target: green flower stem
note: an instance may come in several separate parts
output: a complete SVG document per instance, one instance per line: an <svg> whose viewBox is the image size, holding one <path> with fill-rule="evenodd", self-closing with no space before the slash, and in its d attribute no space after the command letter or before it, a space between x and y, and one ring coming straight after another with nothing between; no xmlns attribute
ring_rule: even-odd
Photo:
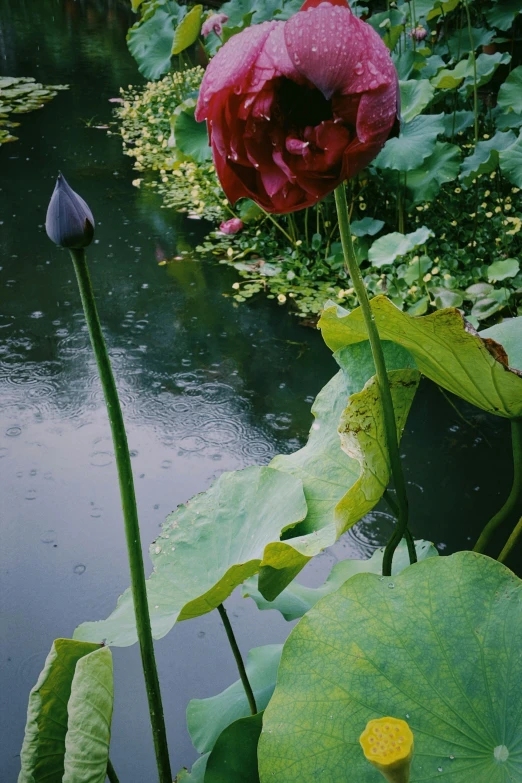
<svg viewBox="0 0 522 783"><path fill-rule="evenodd" d="M522 516L519 520L512 533L497 559L499 562L504 563L507 558L516 544L518 540L522 535Z"/></svg>
<svg viewBox="0 0 522 783"><path fill-rule="evenodd" d="M285 230L275 218L271 214L267 212L261 207L262 211L264 212L266 216L279 230L288 240L295 248L295 243L291 236Z"/></svg>
<svg viewBox="0 0 522 783"><path fill-rule="evenodd" d="M132 593L143 668L145 678L154 743L160 783L172 783L162 703L151 630L139 526L131 463L124 423L116 386L98 314L86 259L85 250L70 250L75 270L92 346L94 351L105 398L111 429L117 466L131 579Z"/></svg>
<svg viewBox="0 0 522 783"><path fill-rule="evenodd" d="M512 487L509 495L506 501L502 507L492 518L487 524L483 530L475 546L473 551L478 552L484 552L497 528L511 515L522 502L522 419L513 419L511 423L514 476Z"/></svg>
<svg viewBox="0 0 522 783"><path fill-rule="evenodd" d="M467 24L470 47L470 57L473 58L473 64L474 84L473 88L474 102L474 136L475 144L477 144L479 135L478 122L478 86L477 69L473 36L471 18L469 9L468 0L464 0L464 6L467 20Z"/></svg>
<svg viewBox="0 0 522 783"><path fill-rule="evenodd" d="M240 651L226 610L222 603L217 608L223 622L229 643L235 658L241 681L244 688L250 709L252 715L256 715L258 711L253 691L248 678L242 656Z"/></svg>
<svg viewBox="0 0 522 783"><path fill-rule="evenodd" d="M107 767L107 778L109 779L110 783L119 783L119 779L111 762L109 758L108 760Z"/></svg>
<svg viewBox="0 0 522 783"><path fill-rule="evenodd" d="M398 519L396 527L386 547L383 562L383 576L391 576L391 566L395 549L406 534L408 522L408 501L400 457L397 434L397 428L391 392L380 338L368 296L356 257L351 236L351 231L346 197L345 186L342 184L335 189L335 197L341 238L347 272L349 273L360 305L367 330L373 357L382 408L387 447L392 475L396 493L398 512ZM409 550L410 562L416 562L415 551Z"/></svg>

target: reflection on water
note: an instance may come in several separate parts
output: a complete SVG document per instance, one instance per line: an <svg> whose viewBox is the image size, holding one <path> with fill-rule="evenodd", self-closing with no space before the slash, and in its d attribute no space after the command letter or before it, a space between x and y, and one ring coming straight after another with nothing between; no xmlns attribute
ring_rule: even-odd
<svg viewBox="0 0 522 783"><path fill-rule="evenodd" d="M59 168L89 203L97 220L96 244L90 249L91 270L128 427L145 545L154 538L163 519L178 504L206 488L222 471L268 462L275 453L289 453L304 443L311 420L309 404L336 368L316 332L299 327L282 309L264 300L239 307L223 294L231 291L233 271L188 260L158 267L158 259L175 256L201 236L202 226L162 210L149 194L132 189L130 161L122 155L119 140L89 126L110 122L111 99L121 87L141 80L124 42L130 16L126 2L57 0L0 0L0 74L35 76L40 82L72 84L41 111L22 116L18 142L0 149L0 495L2 499L2 589L4 614L1 665L3 705L0 725L3 780L15 781L28 695L54 637L69 636L80 621L105 617L129 582L112 446L102 397L68 254L53 247L43 232L45 210ZM403 444L415 533L432 538L448 552L468 546L509 485L509 453L504 423L468 410L473 419L469 425L459 420L434 386L422 385ZM183 721L188 698L214 694L237 677L216 613L179 626L157 645L174 769L195 758ZM137 648L115 651L116 702L112 757L121 779L133 783L154 778L154 765ZM392 522L384 506L374 511L332 549L312 562L301 578L309 584L318 584L338 558L368 555L388 537ZM258 613L252 602L234 596L229 605L242 649L284 640L290 626L274 612Z"/></svg>

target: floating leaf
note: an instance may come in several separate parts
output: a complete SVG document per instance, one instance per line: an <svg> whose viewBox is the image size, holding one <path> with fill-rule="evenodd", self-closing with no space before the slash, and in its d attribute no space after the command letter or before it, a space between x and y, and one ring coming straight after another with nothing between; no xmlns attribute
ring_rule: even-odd
<svg viewBox="0 0 522 783"><path fill-rule="evenodd" d="M404 273L400 275L405 282L410 286L417 282L422 281L423 276L433 267L433 261L429 256L423 255L416 260L410 262Z"/></svg>
<svg viewBox="0 0 522 783"><path fill-rule="evenodd" d="M370 573L381 574L384 548L378 548L368 560L344 560L335 564L324 584L316 588L311 588L294 581L272 602L267 601L260 593L257 586L257 577L253 577L246 581L242 588L243 596L252 598L260 610L274 609L279 611L287 621L295 620L303 616L323 597L335 591L350 578L359 573ZM392 566L392 575L396 575L410 565L406 541L402 540L395 551ZM417 556L419 561L429 557L438 556L438 552L434 545L426 541L421 540L415 542Z"/></svg>
<svg viewBox="0 0 522 783"><path fill-rule="evenodd" d="M419 115L410 122L402 126L399 137L389 139L382 150L374 161L374 165L379 168L405 172L418 168L426 158L432 154L437 136L444 131L444 114L436 115Z"/></svg>
<svg viewBox="0 0 522 783"><path fill-rule="evenodd" d="M462 164L460 178L465 188L469 186L473 180L480 175L493 171L499 165L499 152L508 148L514 143L516 136L511 130L504 133L499 131L490 139L478 142L473 153L465 159Z"/></svg>
<svg viewBox="0 0 522 783"><path fill-rule="evenodd" d="M209 752L214 746L218 737L225 728L240 718L250 716L250 710L242 682L238 680L223 692L213 697L202 699L194 699L189 702L187 709L187 726L192 742L199 753ZM267 645L249 650L245 666L248 678L252 688L258 710L264 710L272 695L275 685L283 645Z"/></svg>
<svg viewBox="0 0 522 783"><path fill-rule="evenodd" d="M499 354L469 328L459 310L440 310L428 316L416 318L403 313L384 296L378 296L372 300L371 305L382 339L396 341L410 352L414 358L419 371L441 386L480 408L492 413L509 418L519 418L522 414L522 377L494 357ZM332 351L337 351L347 345L368 339L360 308L349 313L337 305L324 310L319 323L325 341Z"/></svg>
<svg viewBox="0 0 522 783"><path fill-rule="evenodd" d="M434 89L429 80L426 79L402 81L399 82L401 99L401 117L404 123L408 123L423 111L433 98L434 93Z"/></svg>
<svg viewBox="0 0 522 783"><path fill-rule="evenodd" d="M522 678L522 583L511 571L492 559L472 552L461 552L449 557L430 558L409 568L392 579L370 574L358 574L317 604L292 631L284 647L275 693L265 712L258 752L261 783L327 783L344 780L374 783L378 775L363 756L358 739L370 718L389 716L406 719L416 739L410 780L432 782L443 779L451 783L499 783L522 780L522 698L519 685Z"/></svg>
<svg viewBox="0 0 522 783"><path fill-rule="evenodd" d="M179 113L176 118L174 127L175 141L177 149L184 155L192 159L197 163L203 163L212 159L212 152L209 144L206 123L200 123L196 121L194 115L196 108L192 107L184 110Z"/></svg>
<svg viewBox="0 0 522 783"><path fill-rule="evenodd" d="M183 18L176 28L172 45L172 55L177 55L192 45L197 39L200 33L202 24L203 5L195 5Z"/></svg>
<svg viewBox="0 0 522 783"><path fill-rule="evenodd" d="M517 275L520 269L520 265L518 260L514 258L510 258L497 261L487 267L487 274L489 282L495 282L514 277Z"/></svg>
<svg viewBox="0 0 522 783"><path fill-rule="evenodd" d="M519 0L498 0L489 7L485 9L485 15L487 20L490 25L500 30L507 31L512 25L517 15L522 14L522 7Z"/></svg>
<svg viewBox="0 0 522 783"><path fill-rule="evenodd" d="M172 628L176 621L194 618L213 610L229 596L245 579L258 571L267 545L279 539L282 530L304 519L307 509L301 480L268 467L251 467L244 470L222 474L206 492L196 496L167 517L160 536L150 549L154 570L147 583L152 629L155 638L161 638ZM84 623L76 629L74 638L104 640L110 645L125 646L135 643L137 639L131 591L127 590L120 598L116 609L107 620L96 623Z"/></svg>
<svg viewBox="0 0 522 783"><path fill-rule="evenodd" d="M376 240L370 248L368 257L371 264L377 268L391 264L398 258L403 256L426 243L430 237L434 236L433 232L424 226L411 233L405 234L395 232L385 235Z"/></svg>
<svg viewBox="0 0 522 783"><path fill-rule="evenodd" d="M54 642L38 680L30 693L25 734L21 755L21 771L17 783L37 783L45 781L62 781L70 783L80 780L92 783L103 783L106 776L113 702L112 657L109 649L93 644L65 639L59 639Z"/></svg>
<svg viewBox="0 0 522 783"><path fill-rule="evenodd" d="M457 177L460 168L461 156L460 148L456 145L448 143L437 142L432 155L425 160L421 167L408 173L406 185L413 204L419 204L432 201L439 192L442 184L452 181Z"/></svg>
<svg viewBox="0 0 522 783"><path fill-rule="evenodd" d="M461 292L449 289L439 286L432 286L430 289L430 293L435 297L435 306L439 309L452 307L457 308L463 304L464 296Z"/></svg>
<svg viewBox="0 0 522 783"><path fill-rule="evenodd" d="M208 758L206 766L205 783L259 783L257 752L259 738L262 730L263 712L258 713L235 721L222 732Z"/></svg>
<svg viewBox="0 0 522 783"><path fill-rule="evenodd" d="M513 144L506 149L500 151L499 156L499 162L500 168L504 176L514 185L522 188L522 130L519 136Z"/></svg>

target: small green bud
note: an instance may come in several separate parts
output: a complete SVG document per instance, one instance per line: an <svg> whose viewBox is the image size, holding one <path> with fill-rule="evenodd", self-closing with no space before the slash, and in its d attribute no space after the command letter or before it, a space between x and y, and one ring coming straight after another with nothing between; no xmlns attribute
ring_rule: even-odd
<svg viewBox="0 0 522 783"><path fill-rule="evenodd" d="M59 173L47 212L46 221L46 232L50 239L57 245L65 248L76 249L87 247L93 241L95 224L91 210L83 199L72 190L61 173Z"/></svg>

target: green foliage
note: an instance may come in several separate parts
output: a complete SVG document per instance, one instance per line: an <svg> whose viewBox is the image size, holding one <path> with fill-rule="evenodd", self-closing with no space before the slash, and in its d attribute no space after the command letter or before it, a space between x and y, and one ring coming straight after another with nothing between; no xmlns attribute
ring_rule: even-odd
<svg viewBox="0 0 522 783"><path fill-rule="evenodd" d="M250 709L242 683L239 679L224 691L216 696L204 699L192 699L187 708L187 726L192 741L198 752L203 754L211 751L221 733L230 725L239 719L250 715ZM283 645L267 645L250 650L245 666L248 678L254 693L256 704L259 710L264 710L268 703L275 687L277 673Z"/></svg>
<svg viewBox="0 0 522 783"><path fill-rule="evenodd" d="M259 572L259 589L269 601L280 593L312 557L334 542L377 503L389 481L389 467L377 384L373 376L374 368L368 345L350 347L336 357L342 369L318 396L313 411L316 417L307 446L294 454L276 457L268 468L254 467L222 475L211 488L174 512L165 522L161 534L150 549L155 571L146 583L154 638L163 637L177 621L199 616L217 607L247 578ZM120 598L113 614L105 621L81 624L75 631L75 638L83 640L104 640L110 645L127 646L137 641L131 592L127 590ZM411 359L401 348L390 344L387 351L390 384L395 406L398 434L402 434L419 378ZM223 541L228 541L225 552L221 549Z"/></svg>
<svg viewBox="0 0 522 783"><path fill-rule="evenodd" d="M10 129L19 126L20 123L8 120L8 115L26 113L41 108L61 91L68 89L68 85L61 85L45 86L37 82L31 77L14 77L0 76L0 144L14 141L18 138L11 133Z"/></svg>
<svg viewBox="0 0 522 783"><path fill-rule="evenodd" d="M21 753L21 771L18 779L19 783L36 783L49 780L75 783L80 780L89 783L104 783L106 775L113 703L112 657L110 650L97 645L65 639L59 639L54 642L38 680L30 694L24 741Z"/></svg>
<svg viewBox="0 0 522 783"><path fill-rule="evenodd" d="M444 114L417 116L410 122L402 126L399 137L389 139L373 163L374 167L402 172L408 172L418 168L428 156L432 154L437 136L444 131Z"/></svg>
<svg viewBox="0 0 522 783"><path fill-rule="evenodd" d="M522 188L522 130L519 136L512 145L504 149L499 152L499 158L500 168L504 176L513 184L519 188Z"/></svg>
<svg viewBox="0 0 522 783"><path fill-rule="evenodd" d="M293 630L284 648L275 693L265 713L258 752L261 782L290 783L306 780L322 783L343 779L366 783L377 780L375 771L364 758L358 740L369 719L389 715L407 720L415 737L412 780L435 781L443 777L452 783L467 783L471 780L498 782L518 779L522 774L522 759L519 749L522 738L520 682L522 675L522 659L519 653L522 643L521 582L512 572L491 559L468 551L448 557L431 557L390 579L367 573L350 578L338 590L320 601Z"/></svg>
<svg viewBox="0 0 522 783"><path fill-rule="evenodd" d="M174 0L159 2L149 2L142 5L143 17L128 31L127 40L129 49L136 62L141 73L148 79L155 80L162 76L170 69L175 27L181 23L186 12L186 8L177 4Z"/></svg>
<svg viewBox="0 0 522 783"><path fill-rule="evenodd" d="M472 182L478 175L490 173L498 167L499 163L499 152L506 149L512 145L516 139L515 135L511 130L504 133L498 131L492 138L485 141L478 142L472 155L466 158L462 163L460 178L465 186L469 187Z"/></svg>
<svg viewBox="0 0 522 783"><path fill-rule="evenodd" d="M174 127L176 147L181 153L199 164L212 160L212 153L208 141L207 129L205 124L196 122L194 118L194 107L181 111L176 118Z"/></svg>
<svg viewBox="0 0 522 783"><path fill-rule="evenodd" d="M427 227L421 227L414 232L406 235L396 232L382 236L374 242L369 250L368 257L373 266L378 268L393 263L398 257L402 257L406 255L411 251L422 245L425 245L432 233Z"/></svg>
<svg viewBox="0 0 522 783"><path fill-rule="evenodd" d="M209 756L206 764L205 783L228 783L232 780L236 783L259 783L257 753L258 743L262 728L263 712L242 718L234 722L222 732Z"/></svg>
<svg viewBox="0 0 522 783"><path fill-rule="evenodd" d="M522 414L522 375L508 370L478 335L468 330L464 319L457 309L441 310L427 317L416 318L397 310L385 296L372 299L372 308L382 339L392 340L400 344L411 353L420 372L444 388L456 394L476 406L494 414L510 418L519 418ZM325 341L332 351L338 351L346 346L368 339L360 308L348 314L342 307L332 306L325 310L319 323ZM508 322L516 325L516 319Z"/></svg>
<svg viewBox="0 0 522 783"><path fill-rule="evenodd" d="M175 30L172 48L172 54L177 55L195 43L200 33L202 24L203 5L195 5L181 20Z"/></svg>
<svg viewBox="0 0 522 783"><path fill-rule="evenodd" d="M349 579L358 573L368 573L381 574L384 550L382 547L376 550L368 560L342 560L334 565L324 584L316 588L311 588L294 581L278 596L272 601L267 601L258 590L257 577L250 578L243 584L243 596L252 598L260 610L274 609L279 611L287 621L295 620L304 616L321 598L334 592ZM403 539L395 550L392 566L393 577L410 565L407 544ZM416 541L415 545L418 561L439 555L436 548L427 541ZM275 688L275 676L273 684Z"/></svg>

